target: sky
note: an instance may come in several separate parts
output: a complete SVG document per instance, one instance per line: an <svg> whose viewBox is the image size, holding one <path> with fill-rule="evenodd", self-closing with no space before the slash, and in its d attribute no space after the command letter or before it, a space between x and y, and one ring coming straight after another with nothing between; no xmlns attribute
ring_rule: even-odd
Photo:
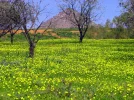
<svg viewBox="0 0 134 100"><path fill-rule="evenodd" d="M112 19L116 16L120 15L121 11L121 8L119 6L119 0L99 0L100 9L98 11L100 15L99 19L98 17L96 21L97 24L101 24L104 25L107 19L110 19L112 22ZM42 6L46 5L47 9L46 7L46 12L43 13L40 17L40 21L44 21L49 19L56 15L60 12L60 10L57 3L59 1L57 0L44 0L44 1L41 6ZM39 0L34 0L37 1ZM47 18L46 16L47 14Z"/></svg>

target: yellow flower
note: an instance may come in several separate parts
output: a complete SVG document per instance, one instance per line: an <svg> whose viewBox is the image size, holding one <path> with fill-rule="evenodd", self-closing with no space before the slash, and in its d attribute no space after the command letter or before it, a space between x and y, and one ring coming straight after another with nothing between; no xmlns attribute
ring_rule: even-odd
<svg viewBox="0 0 134 100"><path fill-rule="evenodd" d="M9 93L6 95L11 96L11 94Z"/></svg>

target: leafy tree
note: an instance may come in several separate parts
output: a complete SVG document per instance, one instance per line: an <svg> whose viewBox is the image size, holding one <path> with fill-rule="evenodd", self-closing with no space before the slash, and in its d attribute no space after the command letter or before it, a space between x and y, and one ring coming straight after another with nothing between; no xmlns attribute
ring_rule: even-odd
<svg viewBox="0 0 134 100"><path fill-rule="evenodd" d="M120 0L120 6L123 7L123 13L125 17L124 16L125 20L125 25L128 30L129 34L130 32L134 33L133 31L134 25L134 0Z"/></svg>
<svg viewBox="0 0 134 100"><path fill-rule="evenodd" d="M120 35L123 34L124 26L124 21L122 17L123 16L117 16L119 17L115 17L113 20L113 22L115 29L114 27L115 38L118 39L122 36Z"/></svg>
<svg viewBox="0 0 134 100"><path fill-rule="evenodd" d="M6 34L12 30L12 28L13 28L16 27L11 24L13 24L13 22L8 16L14 17L10 14L10 12L11 8L10 10L11 6L10 3L8 1L0 0L0 37L4 36ZM12 25L14 27L11 28L10 26Z"/></svg>
<svg viewBox="0 0 134 100"><path fill-rule="evenodd" d="M112 28L113 27L113 23L108 19L107 18L105 25L106 28Z"/></svg>
<svg viewBox="0 0 134 100"><path fill-rule="evenodd" d="M13 5L14 1L12 0L0 0L0 37L1 37L7 34L8 33L10 33L11 37L11 42L13 45L13 37L18 30L19 30L20 26L20 25L12 20L12 19L16 19L17 16L15 16L15 10L12 5ZM12 30L16 29L15 30L15 31Z"/></svg>

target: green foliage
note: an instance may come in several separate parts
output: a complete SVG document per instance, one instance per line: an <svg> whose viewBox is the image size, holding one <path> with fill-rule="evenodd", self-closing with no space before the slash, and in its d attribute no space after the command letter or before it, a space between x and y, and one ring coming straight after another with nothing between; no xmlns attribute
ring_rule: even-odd
<svg viewBox="0 0 134 100"><path fill-rule="evenodd" d="M22 41L26 41L26 39L22 33L20 34L15 34L14 37L14 42L17 42L20 41L18 42ZM50 35L44 35L43 37L39 32L37 35L38 36L42 36L41 38L41 40L48 39L56 39L56 37L53 37L53 36L49 34ZM10 41L10 34L8 34L6 35L1 38L0 39L1 43L3 41ZM34 36L32 33L31 36Z"/></svg>
<svg viewBox="0 0 134 100"><path fill-rule="evenodd" d="M26 41L26 39L22 33L18 34L15 34L14 37L14 42L21 41ZM0 41L10 41L10 34L8 34L6 35L1 38L0 37Z"/></svg>
<svg viewBox="0 0 134 100"><path fill-rule="evenodd" d="M78 29L76 28L64 28L60 29L61 28L57 29L53 29L53 31L57 32L61 31L59 32L63 31L61 32L66 31L78 31Z"/></svg>
<svg viewBox="0 0 134 100"><path fill-rule="evenodd" d="M121 27L116 28L112 28L102 27L96 28L92 27L91 29L90 27L86 35L86 38L97 39L123 39L134 38L133 33L130 29L130 33L129 30Z"/></svg>
<svg viewBox="0 0 134 100"><path fill-rule="evenodd" d="M86 36L87 38L96 39L110 39L114 38L114 34L111 30L111 29L106 27L105 29L105 27L101 27L95 28L96 27L93 27L89 28L89 29Z"/></svg>
<svg viewBox="0 0 134 100"><path fill-rule="evenodd" d="M40 40L36 48L34 59L27 58L28 54L28 46L27 42L23 41L18 42L14 42L14 45L11 45L9 41L0 42L0 85L0 100L6 100L8 99L13 100L17 99L22 100L24 99L29 100L72 100L87 100L91 99L96 100L133 100L134 96L134 81L133 83L134 75L134 40L126 39L128 40L90 40L84 39L83 44L77 43L77 40L69 39L56 39L52 40Z"/></svg>
<svg viewBox="0 0 134 100"><path fill-rule="evenodd" d="M109 19L107 19L105 25L106 28L112 28L113 24Z"/></svg>
<svg viewBox="0 0 134 100"><path fill-rule="evenodd" d="M59 36L65 38L78 38L79 34L79 33L78 29L74 28L66 29L68 28L64 29L54 29L53 32L57 34ZM72 32L75 31L77 32Z"/></svg>
<svg viewBox="0 0 134 100"><path fill-rule="evenodd" d="M132 30L128 31L130 30L124 28L124 30L122 27L116 28L111 28L101 27L103 26L99 27L95 27L91 26L93 27L89 28L85 37L87 39L119 39L117 38L122 39L134 38L133 32ZM75 30L65 29L61 30L56 29L54 30L49 32L48 30L48 34L43 36L42 36L41 40L48 39L56 39L60 37L61 38L70 38L79 39L79 31L74 29ZM23 34L22 33L20 34L16 34L14 37L14 42L20 41L24 41L26 40ZM10 41L10 34L5 35L4 37L0 38L0 41L8 41L6 40ZM37 37L42 35L39 33L38 32ZM52 36L53 32L56 35L58 36ZM33 36L33 34L30 35Z"/></svg>
<svg viewBox="0 0 134 100"><path fill-rule="evenodd" d="M73 38L78 38L78 34L74 33L67 31L69 32L65 31L60 31L62 32L57 32L57 35L62 37Z"/></svg>

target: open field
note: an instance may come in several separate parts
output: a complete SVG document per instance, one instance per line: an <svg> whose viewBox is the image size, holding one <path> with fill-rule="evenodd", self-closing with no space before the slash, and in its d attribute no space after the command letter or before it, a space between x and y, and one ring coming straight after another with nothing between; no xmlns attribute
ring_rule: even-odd
<svg viewBox="0 0 134 100"><path fill-rule="evenodd" d="M48 30L44 29L39 29L39 31L38 29L36 33L38 34L42 34L42 33L46 36L44 37L57 38L59 39L60 38L76 38L77 36L77 39L79 35L79 31L75 29L46 29ZM16 34L19 35L23 35L21 34L25 31L23 30L19 30L16 32L17 31L15 30L12 31L17 33ZM36 31L34 30L30 30L30 32L28 33L34 34L36 34L34 32ZM8 34L9 36L9 33Z"/></svg>
<svg viewBox="0 0 134 100"><path fill-rule="evenodd" d="M25 31L23 30L19 30L16 32L17 31L15 30L12 31L15 32L17 33L15 34L19 34L23 32ZM47 29L38 29L40 30L37 30L37 33L42 33L45 32L43 31ZM34 34L35 30L32 30L31 28L30 33ZM48 29L47 28L48 33L50 31L54 31L52 29Z"/></svg>
<svg viewBox="0 0 134 100"><path fill-rule="evenodd" d="M42 40L38 43L35 51L35 55L34 59L27 58L28 54L28 44L24 41L20 42L16 41L12 46L9 41L0 42L0 100L90 100L88 99L95 100L133 100L134 96L134 40L101 40L92 40L84 39L83 43L79 43L74 39L52 39L48 40Z"/></svg>

